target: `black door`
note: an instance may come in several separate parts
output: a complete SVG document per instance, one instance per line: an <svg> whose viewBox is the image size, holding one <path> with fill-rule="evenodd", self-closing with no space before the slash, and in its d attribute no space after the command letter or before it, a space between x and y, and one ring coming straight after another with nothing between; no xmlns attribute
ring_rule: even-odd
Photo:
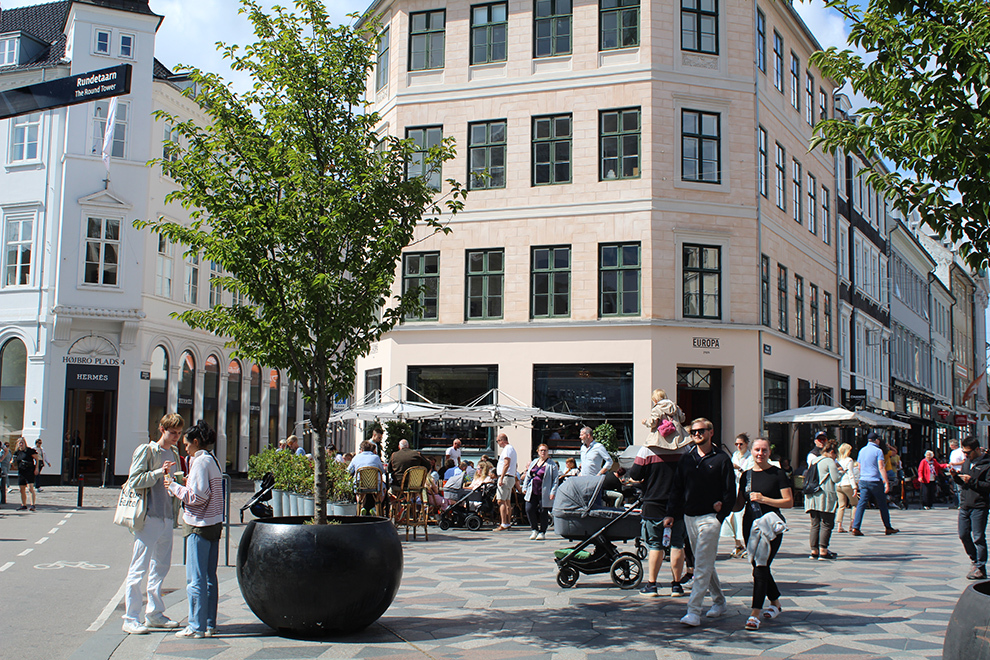
<svg viewBox="0 0 990 660"><path fill-rule="evenodd" d="M677 373L677 404L684 412L687 424L699 417L707 418L714 426L713 443L721 443L724 437L732 437L733 430L722 430L721 393L721 370L717 368L700 368L680 367Z"/></svg>

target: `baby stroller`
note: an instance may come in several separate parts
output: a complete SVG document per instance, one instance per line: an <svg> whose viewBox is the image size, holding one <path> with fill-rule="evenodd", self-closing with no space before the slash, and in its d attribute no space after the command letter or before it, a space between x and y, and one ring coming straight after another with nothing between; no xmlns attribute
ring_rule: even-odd
<svg viewBox="0 0 990 660"><path fill-rule="evenodd" d="M582 542L573 547L555 551L555 559L558 569L557 582L563 589L575 586L580 573L589 574L609 573L614 584L623 589L633 589L639 585L643 576L643 566L638 553L621 552L612 541L639 539L641 520L637 508L642 500L637 501L632 507L621 509L604 507L602 497L605 476L576 476L565 480L557 489L553 509L554 533L569 540Z"/></svg>
<svg viewBox="0 0 990 660"><path fill-rule="evenodd" d="M490 482L481 484L478 488L472 490L455 502L439 513L438 525L441 530L446 530L452 527L464 527L472 531L478 531L482 526L485 518L491 518L495 508L496 485Z"/></svg>
<svg viewBox="0 0 990 660"><path fill-rule="evenodd" d="M243 524L244 512L249 509L256 518L271 518L273 515L272 507L265 503L271 500L275 481L273 474L269 472L265 474L260 483L260 488L244 506L240 508L240 522Z"/></svg>

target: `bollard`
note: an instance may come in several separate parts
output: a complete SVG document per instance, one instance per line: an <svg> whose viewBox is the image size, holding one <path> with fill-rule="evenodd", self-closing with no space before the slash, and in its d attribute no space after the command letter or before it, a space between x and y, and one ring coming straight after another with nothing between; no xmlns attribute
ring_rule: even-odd
<svg viewBox="0 0 990 660"><path fill-rule="evenodd" d="M83 507L83 500L84 480L83 476L79 475L77 479L77 507Z"/></svg>

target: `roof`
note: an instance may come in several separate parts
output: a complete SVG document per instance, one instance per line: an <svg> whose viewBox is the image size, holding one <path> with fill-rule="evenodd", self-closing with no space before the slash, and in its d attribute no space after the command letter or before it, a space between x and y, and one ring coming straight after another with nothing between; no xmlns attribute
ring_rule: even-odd
<svg viewBox="0 0 990 660"><path fill-rule="evenodd" d="M64 26L72 0L62 0L57 2L2 10L0 14L0 33L22 32L31 36L48 45L33 61L8 67L4 67L4 71L42 68L56 65L63 61L65 46Z"/></svg>
<svg viewBox="0 0 990 660"><path fill-rule="evenodd" d="M3 68L3 72L50 67L65 63L64 59L66 40L64 29L70 7L73 1L81 3L155 16L148 6L147 0L60 0L50 3L7 9L0 12L0 34L22 32L49 46L31 61ZM154 62L153 77L157 79L168 80L176 76L156 58Z"/></svg>

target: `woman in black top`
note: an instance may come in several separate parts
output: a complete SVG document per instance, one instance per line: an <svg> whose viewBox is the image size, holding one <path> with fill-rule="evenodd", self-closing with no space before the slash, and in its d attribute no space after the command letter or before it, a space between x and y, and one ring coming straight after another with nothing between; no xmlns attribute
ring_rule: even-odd
<svg viewBox="0 0 990 660"><path fill-rule="evenodd" d="M745 510L743 521L743 537L748 545L754 522L770 512L775 513L783 522L783 516L779 510L793 507L792 489L785 473L782 469L769 463L770 443L764 438L756 438L750 450L755 463L753 468L744 472L740 481L735 510ZM757 566L754 553L750 553L753 566L754 583L751 615L746 622L746 629L755 630L760 627L761 618L770 619L776 618L781 612L779 590L770 572L770 565L782 542L782 532L771 541L769 556L765 566ZM770 606L763 610L765 599L770 599Z"/></svg>
<svg viewBox="0 0 990 660"><path fill-rule="evenodd" d="M25 438L20 436L16 445L13 459L17 466L18 472L18 482L22 504L17 510L25 510L29 508L27 504L27 491L30 490L31 500L30 510L35 511L36 502L35 477L39 470L36 460L37 453L35 449L28 446Z"/></svg>

